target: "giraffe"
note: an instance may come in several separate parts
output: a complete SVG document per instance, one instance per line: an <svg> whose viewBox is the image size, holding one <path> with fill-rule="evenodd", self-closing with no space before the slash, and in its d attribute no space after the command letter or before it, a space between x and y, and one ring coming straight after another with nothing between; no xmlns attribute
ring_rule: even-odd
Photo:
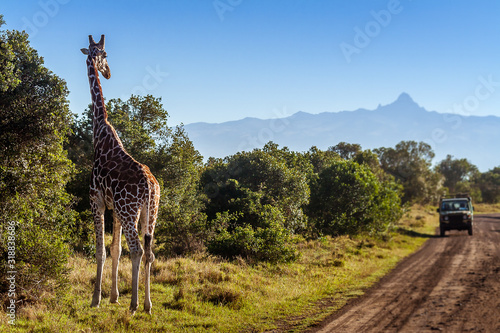
<svg viewBox="0 0 500 333"><path fill-rule="evenodd" d="M96 250L97 272L91 307L99 307L101 296L102 273L106 255L104 244L104 212L106 207L113 210L113 238L111 246L112 266L112 288L110 296L110 303L118 303L119 294L117 284L119 258L121 254L121 234L123 229L130 252L132 264L132 296L130 306L130 310L133 315L138 307L138 283L140 266L143 255L145 263L145 290L144 311L150 314L152 305L150 297L150 270L154 257L151 247L153 234L158 211L160 191L159 185L149 168L133 159L125 150L121 141L112 125L108 121L98 72L99 70L106 79L110 79L110 70L106 59L107 55L104 49L104 34L97 44L90 34L89 39L89 49L80 49L87 57L87 68L92 100L94 161L91 180L90 191L91 210L93 214L96 237ZM141 229L141 238L139 238L138 225L139 220ZM144 239L144 250L141 244L141 239Z"/></svg>

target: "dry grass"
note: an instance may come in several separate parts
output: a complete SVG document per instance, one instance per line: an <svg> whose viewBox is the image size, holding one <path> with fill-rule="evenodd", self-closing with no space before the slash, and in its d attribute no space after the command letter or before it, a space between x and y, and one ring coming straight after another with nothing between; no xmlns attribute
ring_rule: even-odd
<svg viewBox="0 0 500 333"><path fill-rule="evenodd" d="M436 210L438 207L430 206L414 205L404 214L403 218L399 221L398 226L405 228L421 228L426 226L437 225L439 221L438 214Z"/></svg>
<svg viewBox="0 0 500 333"><path fill-rule="evenodd" d="M487 204L475 203L474 206L474 213L480 214L493 213L500 213L500 203L496 204Z"/></svg>

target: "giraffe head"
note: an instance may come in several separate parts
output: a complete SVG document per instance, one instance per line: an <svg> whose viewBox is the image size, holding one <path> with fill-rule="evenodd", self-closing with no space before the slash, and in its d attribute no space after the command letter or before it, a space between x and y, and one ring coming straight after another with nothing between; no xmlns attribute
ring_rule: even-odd
<svg viewBox="0 0 500 333"><path fill-rule="evenodd" d="M95 68L100 71L105 78L108 79L110 78L110 70L107 61L107 55L105 51L104 43L105 39L104 35L101 35L101 40L96 44L92 36L93 35L89 35L89 49L83 48L81 49L82 53L90 56L94 62Z"/></svg>

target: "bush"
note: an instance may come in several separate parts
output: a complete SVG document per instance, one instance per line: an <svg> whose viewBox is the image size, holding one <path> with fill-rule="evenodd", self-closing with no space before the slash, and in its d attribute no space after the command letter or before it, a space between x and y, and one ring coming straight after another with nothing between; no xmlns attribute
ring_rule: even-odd
<svg viewBox="0 0 500 333"><path fill-rule="evenodd" d="M279 208L285 219L284 226L293 233L305 229L307 221L302 209L307 204L309 197L309 188L307 184L307 176L298 168L289 166L286 159L261 150L255 150L251 152L244 152L228 157L223 160L211 160L201 179L201 187L209 199L207 203L206 212L209 219L214 219L216 214L224 211L235 212L242 212L256 216L257 211L254 206L268 205ZM252 218L246 214L247 219Z"/></svg>
<svg viewBox="0 0 500 333"><path fill-rule="evenodd" d="M41 296L44 291L54 291L59 290L66 285L68 270L66 266L69 254L69 250L62 237L57 233L46 230L32 222L26 222L18 224L15 233L15 263L14 267L15 275L17 299L34 300ZM10 267L5 267L4 272L11 271ZM4 266L8 266L6 260Z"/></svg>
<svg viewBox="0 0 500 333"><path fill-rule="evenodd" d="M208 249L211 253L230 258L239 256L257 261L268 261L272 262L289 261L295 259L295 254L290 244L292 235L305 229L307 219L301 208L309 201L309 188L307 184L307 175L300 171L307 168L307 161L285 149L278 150L276 145L268 144L265 149L239 153L221 160L211 159L208 164L201 178L201 186L208 198L205 211L214 231L208 242Z"/></svg>
<svg viewBox="0 0 500 333"><path fill-rule="evenodd" d="M314 220L317 231L330 235L355 234L362 232L372 232L383 231L389 224L398 220L401 216L400 197L400 188L392 181L380 182L367 166L362 166L352 161L341 160L335 162L320 172L317 178L311 181L311 197L308 209L309 216Z"/></svg>
<svg viewBox="0 0 500 333"><path fill-rule="evenodd" d="M218 215L214 223L218 226L215 233L208 243L208 250L213 254L232 259L239 256L248 259L257 261L280 262L286 262L296 259L296 253L290 244L291 236L290 232L283 227L284 218L277 208L266 205L260 214L257 223L258 227L252 225L241 220L243 216L242 214L230 214L226 212Z"/></svg>

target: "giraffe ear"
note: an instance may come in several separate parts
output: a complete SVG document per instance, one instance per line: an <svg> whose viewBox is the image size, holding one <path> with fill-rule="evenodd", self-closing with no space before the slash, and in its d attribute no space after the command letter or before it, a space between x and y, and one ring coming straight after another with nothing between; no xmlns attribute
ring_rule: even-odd
<svg viewBox="0 0 500 333"><path fill-rule="evenodd" d="M88 55L89 54L89 50L85 48L82 48L81 51L83 54Z"/></svg>
<svg viewBox="0 0 500 333"><path fill-rule="evenodd" d="M98 44L102 46L102 48L104 48L105 42L105 36L103 35L102 34L100 40Z"/></svg>

